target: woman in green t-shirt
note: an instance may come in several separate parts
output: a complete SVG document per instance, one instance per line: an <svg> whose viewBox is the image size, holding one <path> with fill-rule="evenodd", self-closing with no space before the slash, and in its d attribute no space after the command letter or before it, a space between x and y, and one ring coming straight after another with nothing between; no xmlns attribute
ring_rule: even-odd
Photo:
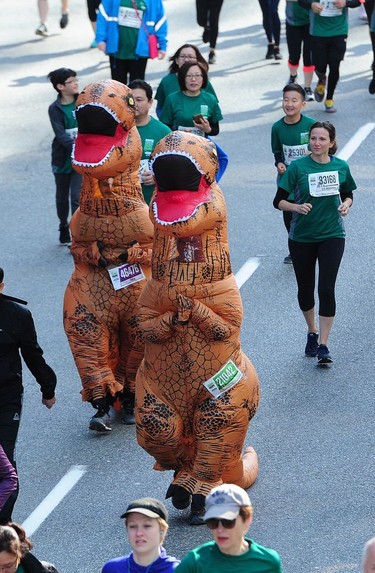
<svg viewBox="0 0 375 573"><path fill-rule="evenodd" d="M180 90L169 95L166 100L160 119L164 123L173 130L189 131L204 137L217 135L219 132L219 121L223 119L219 105L216 98L205 91L208 81L207 71L201 63L188 62L179 67L178 76L178 81Z"/></svg>
<svg viewBox="0 0 375 573"><path fill-rule="evenodd" d="M289 246L298 286L298 301L308 327L307 342L305 349L306 356L318 357L318 364L328 365L333 361L327 346L336 310L335 293L335 283L345 245L345 231L342 217L347 215L353 201L352 191L356 188L348 164L344 161L333 156L336 151L336 130L330 122L314 122L309 131L309 142L311 154L293 161L281 179L274 203L274 207L284 211L292 211L292 220L289 235ZM315 317L315 271L317 260L319 265L318 291L319 303L319 335ZM295 203L290 203L287 199L293 191Z"/></svg>
<svg viewBox="0 0 375 573"><path fill-rule="evenodd" d="M169 69L169 73L163 77L156 91L155 98L157 101L156 114L159 119L165 102L168 95L179 90L178 78L177 74L180 67L187 62L200 63L205 67L208 73L208 64L203 56L197 46L190 44L184 44L177 49L177 51L169 58L170 64ZM210 81L208 81L205 91L212 94L218 101L216 93Z"/></svg>

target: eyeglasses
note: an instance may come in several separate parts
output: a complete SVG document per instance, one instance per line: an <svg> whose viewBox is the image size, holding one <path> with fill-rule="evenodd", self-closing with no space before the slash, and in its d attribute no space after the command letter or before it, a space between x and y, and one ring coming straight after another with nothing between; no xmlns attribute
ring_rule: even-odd
<svg viewBox="0 0 375 573"><path fill-rule="evenodd" d="M76 79L69 80L64 82L64 85L76 83L78 84L79 82L78 78L74 78Z"/></svg>
<svg viewBox="0 0 375 573"><path fill-rule="evenodd" d="M178 58L184 60L186 60L197 61L196 56L190 55L179 55Z"/></svg>
<svg viewBox="0 0 375 573"><path fill-rule="evenodd" d="M15 571L18 567L19 561L18 556L13 563L1 566L0 564L0 571L2 571L6 572L6 573Z"/></svg>
<svg viewBox="0 0 375 573"><path fill-rule="evenodd" d="M231 529L235 527L236 521L236 519L233 520L223 519L212 518L205 521L205 523L211 531L212 530L217 529L219 526L220 523L224 529Z"/></svg>
<svg viewBox="0 0 375 573"><path fill-rule="evenodd" d="M185 77L188 79L198 79L203 77L202 74L200 74L196 73L198 74L187 74Z"/></svg>

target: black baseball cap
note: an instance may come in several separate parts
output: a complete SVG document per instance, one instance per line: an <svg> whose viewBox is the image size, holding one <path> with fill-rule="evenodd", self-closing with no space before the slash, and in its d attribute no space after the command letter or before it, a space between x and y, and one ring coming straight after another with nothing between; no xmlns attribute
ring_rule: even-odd
<svg viewBox="0 0 375 573"><path fill-rule="evenodd" d="M131 513L140 513L147 516L152 518L156 518L160 517L166 521L168 521L168 512L164 504L160 501L154 498L141 498L130 503L127 508L125 512L121 516L121 518L125 518Z"/></svg>

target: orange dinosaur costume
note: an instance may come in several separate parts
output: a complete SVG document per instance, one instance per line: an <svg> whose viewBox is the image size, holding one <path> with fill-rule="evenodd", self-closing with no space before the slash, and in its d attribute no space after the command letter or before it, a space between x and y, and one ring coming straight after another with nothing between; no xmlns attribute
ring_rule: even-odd
<svg viewBox="0 0 375 573"><path fill-rule="evenodd" d="M147 268L150 264L153 230L147 206L143 199L138 173L141 151L141 143L134 121L135 109L131 91L120 82L108 80L87 85L77 99L76 110L78 134L73 151L72 162L75 169L84 175L79 208L71 219L72 251L75 268L66 290L64 301L64 326L83 386L82 399L91 403L98 412L90 420L90 429L109 432L109 406L120 393L131 419L134 396L135 375L143 356L143 342L139 332L135 310L136 303L146 281L142 271L147 275Z"/></svg>
<svg viewBox="0 0 375 573"><path fill-rule="evenodd" d="M158 470L174 470L174 479L167 492L175 507L182 510L191 504L190 524L201 524L205 497L212 488L224 482L237 484L246 489L256 480L258 468L257 455L252 447L242 451L249 423L256 411L259 399L259 383L254 367L240 348L240 330L243 311L239 291L231 268L227 238L227 218L224 197L215 180L218 164L215 145L207 139L178 131L170 134L160 141L154 150L152 163L157 189L149 208L155 232L152 259L152 277L147 283L139 300L138 322L145 338L145 355L136 377L136 404L137 437L140 445L157 460L154 467Z"/></svg>

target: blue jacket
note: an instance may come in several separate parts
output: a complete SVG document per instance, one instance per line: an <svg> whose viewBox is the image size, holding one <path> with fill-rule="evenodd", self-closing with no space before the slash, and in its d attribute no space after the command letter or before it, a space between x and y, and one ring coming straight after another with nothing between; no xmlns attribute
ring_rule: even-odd
<svg viewBox="0 0 375 573"><path fill-rule="evenodd" d="M97 43L106 42L106 53L113 55L118 51L119 37L118 15L120 6L120 0L103 0L99 7L97 22L97 26L96 39ZM158 42L158 49L165 52L167 48L167 21L162 0L145 0L147 7L143 14L142 20L149 34L156 34ZM149 57L148 37L143 25L139 29L136 52L139 57Z"/></svg>

